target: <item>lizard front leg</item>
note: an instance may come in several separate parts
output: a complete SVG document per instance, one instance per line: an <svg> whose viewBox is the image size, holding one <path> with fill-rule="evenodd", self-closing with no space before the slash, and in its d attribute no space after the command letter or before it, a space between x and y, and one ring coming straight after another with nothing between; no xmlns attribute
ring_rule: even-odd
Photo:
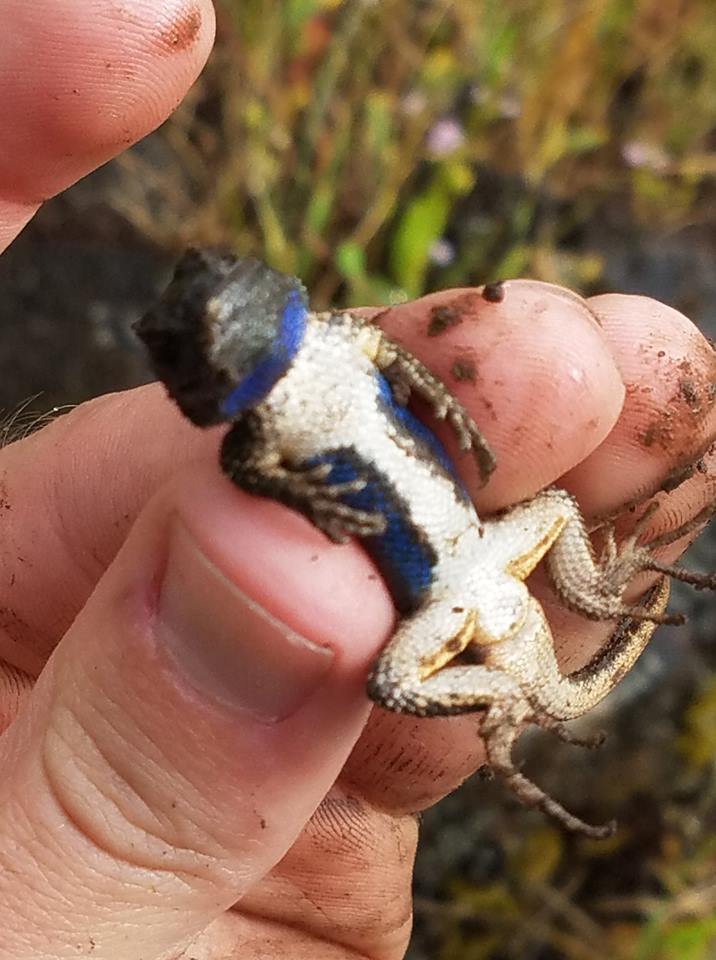
<svg viewBox="0 0 716 960"><path fill-rule="evenodd" d="M483 484L487 482L496 465L496 459L490 447L470 415L439 379L409 352L385 336L381 336L380 342L374 361L390 385L397 403L405 406L414 392L429 404L436 418L448 421L456 436L462 452L472 451Z"/></svg>
<svg viewBox="0 0 716 960"><path fill-rule="evenodd" d="M358 476L343 482L330 482L332 465L325 462L310 464L293 465L286 462L272 437L270 427L254 409L245 414L236 422L225 436L221 447L220 460L223 471L235 484L248 492L275 499L300 512L334 542L343 543L352 535L363 537L381 535L386 529L386 519L379 511L357 509L345 502L346 498L361 492L366 487L366 480Z"/></svg>

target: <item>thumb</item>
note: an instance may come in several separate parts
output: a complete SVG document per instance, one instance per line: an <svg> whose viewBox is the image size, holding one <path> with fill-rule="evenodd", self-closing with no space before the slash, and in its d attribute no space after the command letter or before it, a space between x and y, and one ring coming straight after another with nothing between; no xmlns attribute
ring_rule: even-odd
<svg viewBox="0 0 716 960"><path fill-rule="evenodd" d="M245 497L209 466L195 465L161 490L146 507L119 553L46 666L26 706L0 740L0 959L70 958L91 950L94 960L151 960L175 952L232 904L283 856L336 778L370 710L363 688L368 666L391 626L392 607L364 556L356 548L327 545L304 521L271 503Z"/></svg>

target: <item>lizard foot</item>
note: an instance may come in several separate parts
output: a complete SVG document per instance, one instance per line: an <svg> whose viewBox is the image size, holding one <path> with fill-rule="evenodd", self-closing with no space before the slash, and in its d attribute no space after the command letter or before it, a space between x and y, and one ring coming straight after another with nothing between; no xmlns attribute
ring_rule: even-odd
<svg viewBox="0 0 716 960"><path fill-rule="evenodd" d="M559 721L548 718L544 718L540 720L540 726L552 733L562 741L569 744L591 750L599 749L605 742L607 737L606 732L602 730L591 736L581 737L573 734L569 728Z"/></svg>
<svg viewBox="0 0 716 960"><path fill-rule="evenodd" d="M499 776L524 805L537 808L561 824L565 829L596 839L604 839L610 837L617 829L614 821L601 825L588 824L570 812L518 770L512 758L512 749L519 727L501 717L491 718L488 712L480 732L484 740L489 764L494 773ZM540 726L547 726L561 737L569 732L559 725L544 724L541 718L538 722ZM581 741L570 737L569 742L594 746L595 742Z"/></svg>

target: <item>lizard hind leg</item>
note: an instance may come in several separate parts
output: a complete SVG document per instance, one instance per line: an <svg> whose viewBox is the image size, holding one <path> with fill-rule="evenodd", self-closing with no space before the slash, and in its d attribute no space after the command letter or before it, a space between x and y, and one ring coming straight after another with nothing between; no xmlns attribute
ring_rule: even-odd
<svg viewBox="0 0 716 960"><path fill-rule="evenodd" d="M605 545L600 561L605 578L616 585L623 583L625 587L633 576L640 572L655 572L676 579L700 589L716 590L716 575L700 573L686 569L677 564L668 564L658 561L653 553L660 548L669 545L697 530L710 520L716 511L716 502L709 504L695 516L673 529L644 543L640 543L641 536L650 519L660 509L660 503L654 500L642 514L631 533L617 546L614 525L604 527ZM624 607L621 613L637 621L649 621L654 624L668 624L681 625L686 621L682 614L668 614L663 610L657 611L639 604Z"/></svg>
<svg viewBox="0 0 716 960"><path fill-rule="evenodd" d="M590 619L600 621L626 617L651 624L681 624L685 620L681 614L668 614L661 605L630 604L623 596L627 588L637 574L648 571L663 573L706 586L716 585L716 578L706 578L660 564L653 555L655 550L690 532L706 517L702 516L683 525L675 531L644 544L639 542L648 520L658 508L657 504L651 505L639 519L632 532L617 543L613 523L603 527L604 547L596 557L576 501L560 490L548 489L537 496L531 504L522 507L522 513L550 508L561 513L563 528L545 556L547 572L555 592L566 607Z"/></svg>
<svg viewBox="0 0 716 960"><path fill-rule="evenodd" d="M480 648L475 643L477 611L452 601L438 600L429 603L401 621L395 633L377 658L368 681L368 694L375 702L392 711L420 716L452 715L480 710L497 700L525 702L518 685L500 670L493 670L480 663ZM465 665L454 662L470 647L469 654L479 661Z"/></svg>
<svg viewBox="0 0 716 960"><path fill-rule="evenodd" d="M546 716L540 720L539 725L550 732L564 743L590 750L596 750L603 746L606 740L606 732L602 730L594 734L586 736L580 736L575 734L566 726L562 722Z"/></svg>
<svg viewBox="0 0 716 960"><path fill-rule="evenodd" d="M703 589L716 590L716 574L703 574L684 568L677 564L663 564L653 558L653 551L661 547L666 546L697 530L710 521L716 513L716 500L706 506L695 516L678 527L647 542L643 549L649 553L645 569L663 574L693 586L697 589ZM649 510L644 514L642 519L654 512Z"/></svg>
<svg viewBox="0 0 716 960"><path fill-rule="evenodd" d="M527 725L536 724L574 741L562 725L531 704L517 681L502 669L487 666L483 663L455 663L455 659L466 651L479 657L480 648L473 643L475 611L438 602L403 620L395 634L377 660L368 681L368 694L375 702L391 711L421 716L444 716L477 711L483 712L481 730L491 770L503 779L520 801L529 806L535 806L554 818L567 829L598 838L607 837L613 830L613 826L591 826L569 812L519 771L512 758L512 747Z"/></svg>
<svg viewBox="0 0 716 960"><path fill-rule="evenodd" d="M613 835L617 825L613 821L603 825L591 825L571 813L557 801L525 776L516 766L512 757L512 750L520 730L515 731L515 727L506 722L500 715L491 710L483 722L481 733L484 740L489 764L494 773L502 778L509 788L524 805L537 808L562 825L565 829L596 839L603 839ZM534 720L540 725L541 721Z"/></svg>

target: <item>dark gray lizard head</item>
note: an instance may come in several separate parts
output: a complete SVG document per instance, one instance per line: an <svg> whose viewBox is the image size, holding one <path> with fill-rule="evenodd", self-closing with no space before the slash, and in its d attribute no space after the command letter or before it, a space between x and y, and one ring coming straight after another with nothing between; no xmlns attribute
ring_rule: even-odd
<svg viewBox="0 0 716 960"><path fill-rule="evenodd" d="M135 330L148 348L153 368L185 415L198 425L206 426L231 420L263 399L288 368L302 341L308 305L306 291L298 280L274 271L256 259L239 259L228 253L210 250L188 250L178 262L173 278L158 304L135 324Z"/></svg>

